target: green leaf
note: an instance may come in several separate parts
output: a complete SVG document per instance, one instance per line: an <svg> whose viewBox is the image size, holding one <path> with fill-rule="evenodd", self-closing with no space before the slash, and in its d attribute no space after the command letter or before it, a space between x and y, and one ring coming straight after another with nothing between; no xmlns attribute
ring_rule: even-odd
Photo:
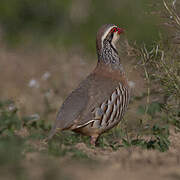
<svg viewBox="0 0 180 180"><path fill-rule="evenodd" d="M139 114L143 114L141 115L145 114L146 109L145 106L140 105L137 110L138 115Z"/></svg>
<svg viewBox="0 0 180 180"><path fill-rule="evenodd" d="M157 102L152 102L154 103L151 103L148 107L147 113L152 116L156 115L154 114L161 111L161 104Z"/></svg>
<svg viewBox="0 0 180 180"><path fill-rule="evenodd" d="M127 140L123 138L122 141L123 145L126 147L132 146L131 145Z"/></svg>

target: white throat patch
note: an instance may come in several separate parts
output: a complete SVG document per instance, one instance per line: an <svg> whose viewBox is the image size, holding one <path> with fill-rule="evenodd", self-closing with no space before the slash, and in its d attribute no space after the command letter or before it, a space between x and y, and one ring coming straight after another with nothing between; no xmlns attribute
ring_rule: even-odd
<svg viewBox="0 0 180 180"><path fill-rule="evenodd" d="M112 44L115 49L115 45L119 38L119 36L118 32L114 32L114 35L112 40Z"/></svg>
<svg viewBox="0 0 180 180"><path fill-rule="evenodd" d="M104 40L112 28L116 27L118 26L111 26L111 27L107 29L103 36L102 35L101 41L102 45L101 43L103 49L103 44ZM118 32L115 32L116 36L118 36L117 33ZM113 37L113 39L114 39L114 38ZM116 41L117 41L117 40L116 39Z"/></svg>

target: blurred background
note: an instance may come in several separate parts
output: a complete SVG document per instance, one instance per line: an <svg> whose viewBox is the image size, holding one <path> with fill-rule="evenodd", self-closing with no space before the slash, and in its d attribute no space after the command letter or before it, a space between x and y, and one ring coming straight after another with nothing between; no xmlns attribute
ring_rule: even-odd
<svg viewBox="0 0 180 180"><path fill-rule="evenodd" d="M124 28L126 32L123 36L119 46L120 53L123 57L125 66L130 66L128 72L133 70L132 61L127 62L127 48L128 44L136 44L140 45L144 43L150 46L159 39L160 28L159 27L159 18L157 15L157 9L162 5L157 0L149 2L141 0L135 2L131 0L110 1L106 0L102 1L86 0L30 0L1 0L0 5L0 78L1 82L0 95L1 99L8 98L15 100L20 108L20 112L25 113L36 113L46 115L47 111L52 111L53 116L62 102L64 98L81 80L85 78L88 74L96 66L96 48L95 41L97 29L106 23L113 23Z"/></svg>
<svg viewBox="0 0 180 180"><path fill-rule="evenodd" d="M14 45L28 43L31 41L42 43L50 43L57 46L61 46L80 45L91 51L95 51L94 40L97 30L102 24L109 23L113 23L123 27L127 30L129 40L141 42L151 42L158 37L157 23L158 21L157 16L153 16L153 12L155 9L160 7L158 1L146 2L142 0L135 2L131 0L119 0L121 1L114 0L111 2L107 0L103 1L83 0L85 1L79 0L71 1L73 0L62 1L54 0L50 1L46 0L45 1L35 0L30 1L26 0L2 0L1 3L0 15L1 27L1 32L3 37L11 46Z"/></svg>
<svg viewBox="0 0 180 180"><path fill-rule="evenodd" d="M164 174L177 180L180 176L179 171L179 157L178 153L180 149L179 139L180 119L179 104L180 94L180 65L179 61L180 55L180 16L179 12L180 2L175 0L153 0L149 1L139 0L48 0L0 0L0 134L0 174L3 179L23 179L28 177L38 179L90 179L118 179L120 171L123 179L153 179L164 179ZM58 135L48 144L43 144L42 140L46 137L62 103L67 96L93 69L96 65L97 61L95 40L98 29L105 23L113 23L125 29L125 33L121 37L117 47L124 67L129 80L133 86L131 102L124 121L119 126L102 137L98 148L90 148L89 139L70 132ZM175 127L177 133L170 133L170 126Z"/></svg>

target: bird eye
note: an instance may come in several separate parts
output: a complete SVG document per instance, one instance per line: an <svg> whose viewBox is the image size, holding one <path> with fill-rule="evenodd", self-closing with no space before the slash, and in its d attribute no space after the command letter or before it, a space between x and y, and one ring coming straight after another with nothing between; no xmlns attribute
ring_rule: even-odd
<svg viewBox="0 0 180 180"><path fill-rule="evenodd" d="M117 31L117 27L116 29L115 27L111 29L111 32L116 32Z"/></svg>

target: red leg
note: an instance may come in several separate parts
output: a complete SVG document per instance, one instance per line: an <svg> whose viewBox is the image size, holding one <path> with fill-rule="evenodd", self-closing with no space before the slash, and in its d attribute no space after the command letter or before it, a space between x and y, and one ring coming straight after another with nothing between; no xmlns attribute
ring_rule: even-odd
<svg viewBox="0 0 180 180"><path fill-rule="evenodd" d="M94 136L96 135L92 136L91 135L91 139L90 142L92 146L96 146L96 143L98 139L99 135Z"/></svg>

